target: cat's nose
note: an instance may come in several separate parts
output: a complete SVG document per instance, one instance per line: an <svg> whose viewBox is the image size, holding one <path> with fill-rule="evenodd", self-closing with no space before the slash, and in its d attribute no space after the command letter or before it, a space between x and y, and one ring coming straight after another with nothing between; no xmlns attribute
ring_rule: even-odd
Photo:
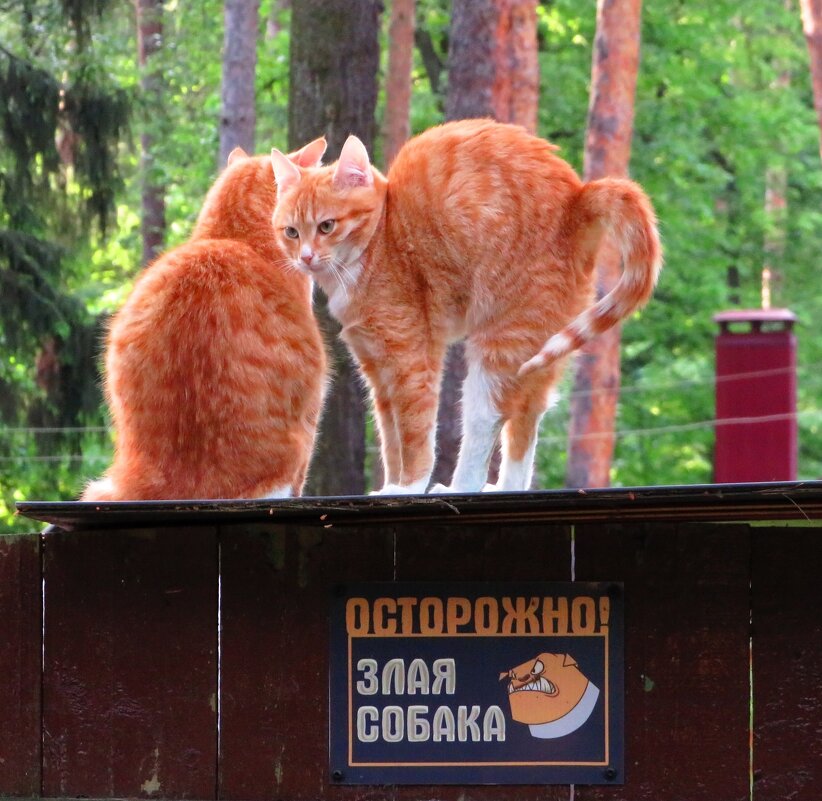
<svg viewBox="0 0 822 801"><path fill-rule="evenodd" d="M313 251L307 250L302 250L300 257L303 263L307 266L311 266L314 256Z"/></svg>

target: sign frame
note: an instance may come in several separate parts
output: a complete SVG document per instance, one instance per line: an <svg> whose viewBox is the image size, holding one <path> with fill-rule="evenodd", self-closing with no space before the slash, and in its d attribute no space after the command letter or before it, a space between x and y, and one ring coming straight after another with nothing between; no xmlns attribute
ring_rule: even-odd
<svg viewBox="0 0 822 801"><path fill-rule="evenodd" d="M335 784L351 785L420 784L621 784L624 780L624 632L623 585L617 582L503 582L369 582L337 587L331 602L329 677L329 774ZM529 673L541 671L552 693L513 693L518 689L537 689ZM561 700L574 710L543 724L544 708L556 709ZM568 702L576 686L583 694Z"/></svg>

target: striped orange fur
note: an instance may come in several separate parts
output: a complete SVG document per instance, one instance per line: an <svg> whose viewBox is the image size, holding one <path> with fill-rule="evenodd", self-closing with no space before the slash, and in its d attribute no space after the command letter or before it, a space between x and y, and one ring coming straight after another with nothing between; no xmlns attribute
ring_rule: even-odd
<svg viewBox="0 0 822 801"><path fill-rule="evenodd" d="M538 425L568 354L627 316L650 298L662 261L653 208L639 185L627 180L607 179L584 184L550 144L517 127L484 120L466 120L438 126L407 142L395 159L386 178L371 166L363 144L350 136L336 164L321 168L300 169L276 151L272 156L280 195L272 222L295 266L312 276L329 297L329 307L342 324L342 335L358 362L372 391L386 474L384 492L421 492L427 487L434 460L434 430L443 359L448 343L465 339L468 373L462 399L463 440L450 490L481 490L495 441L501 431L503 456L498 489L525 489L529 486ZM592 306L595 256L606 234L613 237L624 257L624 273L614 290Z"/></svg>
<svg viewBox="0 0 822 801"><path fill-rule="evenodd" d="M291 267L269 225L277 194L269 157L249 157L238 148L208 194L190 241L158 258L141 273L128 299L110 323L105 362L105 388L116 435L114 462L103 478L88 484L81 501L274 497L300 493L305 479L323 397L326 368L324 347L311 307L311 281ZM306 164L318 163L326 144L319 139L292 157Z"/></svg>

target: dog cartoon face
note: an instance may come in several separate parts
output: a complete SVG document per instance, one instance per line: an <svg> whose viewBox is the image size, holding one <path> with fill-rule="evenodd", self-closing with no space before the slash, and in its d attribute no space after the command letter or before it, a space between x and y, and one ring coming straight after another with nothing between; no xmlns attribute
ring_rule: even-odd
<svg viewBox="0 0 822 801"><path fill-rule="evenodd" d="M500 681L508 679L508 695L512 716L515 721L528 724L547 724L562 718L578 705L588 689L589 682L579 669L575 660L568 654L541 653L536 658L500 674Z"/></svg>

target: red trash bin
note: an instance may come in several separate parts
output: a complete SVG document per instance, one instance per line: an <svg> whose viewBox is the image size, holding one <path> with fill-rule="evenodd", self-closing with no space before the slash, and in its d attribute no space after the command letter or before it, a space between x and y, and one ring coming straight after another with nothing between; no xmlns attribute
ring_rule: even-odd
<svg viewBox="0 0 822 801"><path fill-rule="evenodd" d="M719 483L795 480L797 475L796 364L796 339L792 329L797 317L788 309L761 309L722 312L714 317L720 328L716 341L716 439L713 481Z"/></svg>

